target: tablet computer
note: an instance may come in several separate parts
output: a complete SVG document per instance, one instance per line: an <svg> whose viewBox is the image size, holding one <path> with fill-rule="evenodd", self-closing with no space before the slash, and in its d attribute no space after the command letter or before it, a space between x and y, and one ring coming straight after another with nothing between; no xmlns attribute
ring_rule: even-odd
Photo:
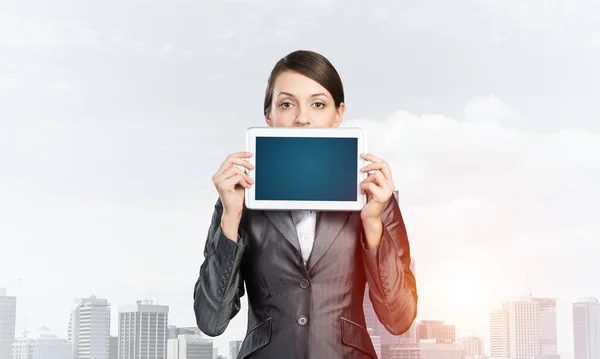
<svg viewBox="0 0 600 359"><path fill-rule="evenodd" d="M247 208L258 210L311 210L360 211L366 203L366 194L361 194L359 185L368 175L360 170L365 161L359 154L366 153L366 132L360 128L308 128L286 127L250 127L246 133L246 150L254 155L247 160L255 166L253 170L245 170L254 181L249 189L245 189L245 203Z"/></svg>

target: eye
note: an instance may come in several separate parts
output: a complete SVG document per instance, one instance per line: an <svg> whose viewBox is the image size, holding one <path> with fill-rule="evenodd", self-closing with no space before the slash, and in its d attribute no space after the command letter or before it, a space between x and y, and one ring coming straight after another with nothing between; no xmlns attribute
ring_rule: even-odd
<svg viewBox="0 0 600 359"><path fill-rule="evenodd" d="M283 101L285 102L280 103L279 107L286 108L288 108L292 106L293 105L292 103L288 101Z"/></svg>
<svg viewBox="0 0 600 359"><path fill-rule="evenodd" d="M321 102L314 102L316 103L312 104L318 108L323 108L325 107L325 103Z"/></svg>

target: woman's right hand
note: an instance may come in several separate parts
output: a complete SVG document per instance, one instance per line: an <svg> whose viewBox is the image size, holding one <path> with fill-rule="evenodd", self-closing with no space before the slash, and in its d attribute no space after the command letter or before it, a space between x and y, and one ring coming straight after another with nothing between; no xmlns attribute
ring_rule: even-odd
<svg viewBox="0 0 600 359"><path fill-rule="evenodd" d="M254 182L243 170L239 169L236 164L251 170L255 167L245 159L253 155L248 152L238 152L231 154L226 158L212 178L215 186L217 190L223 206L223 213L221 223L224 233L227 237L237 241L237 228L240 221L244 203L245 189L250 187Z"/></svg>

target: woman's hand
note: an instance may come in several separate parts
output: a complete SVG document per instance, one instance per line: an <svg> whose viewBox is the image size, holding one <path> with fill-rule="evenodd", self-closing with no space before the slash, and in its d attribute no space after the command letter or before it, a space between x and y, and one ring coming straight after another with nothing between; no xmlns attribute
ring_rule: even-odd
<svg viewBox="0 0 600 359"><path fill-rule="evenodd" d="M361 212L361 217L362 221L381 222L381 217L385 204L393 194L394 186L391 171L388 164L380 158L370 154L361 154L361 158L373 162L361 168L362 172L373 171L367 178L360 183L361 193L367 193L367 203L363 208Z"/></svg>
<svg viewBox="0 0 600 359"><path fill-rule="evenodd" d="M361 193L367 193L367 202L361 211L361 218L365 235L366 248L370 249L378 247L381 241L383 234L383 225L381 216L386 203L393 194L394 186L390 169L387 163L373 155L369 154L361 154L361 158L373 162L361 168L362 172L373 171L367 178L360 183Z"/></svg>
<svg viewBox="0 0 600 359"><path fill-rule="evenodd" d="M212 178L215 186L217 190L223 206L223 213L221 223L222 230L227 237L237 242L237 231L243 210L244 198L244 190L252 185L253 181L243 170L239 169L236 165L244 167L250 170L254 168L245 158L249 158L253 154L246 152L237 152L229 155L224 161Z"/></svg>

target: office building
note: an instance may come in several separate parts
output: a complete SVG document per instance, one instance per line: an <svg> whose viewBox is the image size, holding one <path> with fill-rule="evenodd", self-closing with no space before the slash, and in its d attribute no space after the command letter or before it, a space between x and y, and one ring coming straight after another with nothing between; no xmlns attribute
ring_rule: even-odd
<svg viewBox="0 0 600 359"><path fill-rule="evenodd" d="M539 302L529 297L523 299L512 301L504 301L502 309L491 312L490 317L490 329L491 359L528 359L535 358L541 354L539 316Z"/></svg>
<svg viewBox="0 0 600 359"><path fill-rule="evenodd" d="M7 290L4 288L0 288L0 358L10 358L12 345L15 339L16 317L16 297L7 295Z"/></svg>
<svg viewBox="0 0 600 359"><path fill-rule="evenodd" d="M151 300L137 301L135 305L130 305L119 307L118 352L118 359L166 359L167 353L167 338L168 316L169 307L165 305L156 305Z"/></svg>
<svg viewBox="0 0 600 359"><path fill-rule="evenodd" d="M424 339L419 342L420 359L463 359L463 351L461 347L457 343L441 342L437 339Z"/></svg>
<svg viewBox="0 0 600 359"><path fill-rule="evenodd" d="M12 346L12 356L5 358L20 359L72 359L72 344L68 342L66 338L60 338L46 327L42 327L37 330L32 332L27 332L24 337L16 339Z"/></svg>
<svg viewBox="0 0 600 359"><path fill-rule="evenodd" d="M498 310L493 310L490 314L490 359L509 359L509 353L510 349L508 315L507 311L500 309Z"/></svg>
<svg viewBox="0 0 600 359"><path fill-rule="evenodd" d="M460 345L453 343L440 343L435 339L423 339L418 343L410 343L396 344L389 347L389 358L392 359L463 359L464 353Z"/></svg>
<svg viewBox="0 0 600 359"><path fill-rule="evenodd" d="M242 341L238 340L234 341L229 341L229 358L233 358L233 359L237 358L238 355L242 344Z"/></svg>
<svg viewBox="0 0 600 359"><path fill-rule="evenodd" d="M597 298L590 297L577 300L573 305L573 323L574 345L574 359L596 359L600 358L600 304Z"/></svg>
<svg viewBox="0 0 600 359"><path fill-rule="evenodd" d="M109 358L112 359L118 359L118 337L111 336L109 340Z"/></svg>
<svg viewBox="0 0 600 359"><path fill-rule="evenodd" d="M465 359L479 359L483 358L484 352L484 341L482 337L474 336L469 336L465 337L461 337L458 341L460 346L464 351Z"/></svg>
<svg viewBox="0 0 600 359"><path fill-rule="evenodd" d="M538 298L534 297L531 299L538 303L538 312L540 343L540 352L537 359L555 359L557 356L557 326L556 303L556 299L552 298Z"/></svg>
<svg viewBox="0 0 600 359"><path fill-rule="evenodd" d="M92 296L89 298L76 299L73 303L68 328L68 340L72 345L73 353L72 355L73 359L109 359L110 355L110 305L107 300Z"/></svg>
<svg viewBox="0 0 600 359"><path fill-rule="evenodd" d="M418 343L404 343L400 344L396 344L390 345L387 349L386 358L393 359L421 359L421 354L420 349Z"/></svg>
<svg viewBox="0 0 600 359"><path fill-rule="evenodd" d="M168 339L168 354L167 359L214 359L214 353L213 340L205 338L200 334L181 334L175 339Z"/></svg>
<svg viewBox="0 0 600 359"><path fill-rule="evenodd" d="M436 320L423 320L416 324L416 338L418 343L425 339L433 340L437 343L451 344L456 342L456 329L454 325L450 325L444 324L444 321Z"/></svg>

